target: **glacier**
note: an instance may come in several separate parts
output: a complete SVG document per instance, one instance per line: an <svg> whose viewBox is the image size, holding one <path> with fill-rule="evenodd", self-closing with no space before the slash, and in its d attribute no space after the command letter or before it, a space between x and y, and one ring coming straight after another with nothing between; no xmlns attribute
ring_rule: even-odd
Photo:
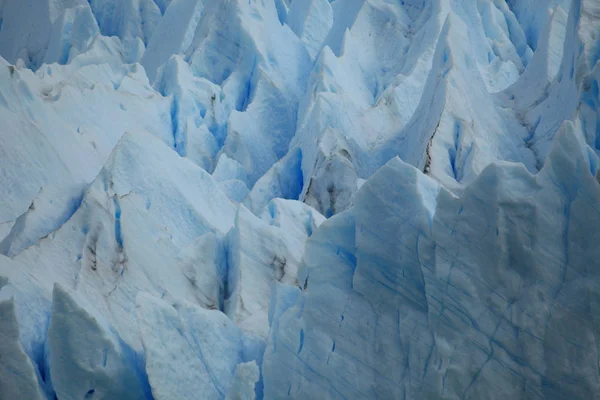
<svg viewBox="0 0 600 400"><path fill-rule="evenodd" d="M600 2L587 0L0 0L0 235L0 399L454 399L600 399L600 73Z"/></svg>

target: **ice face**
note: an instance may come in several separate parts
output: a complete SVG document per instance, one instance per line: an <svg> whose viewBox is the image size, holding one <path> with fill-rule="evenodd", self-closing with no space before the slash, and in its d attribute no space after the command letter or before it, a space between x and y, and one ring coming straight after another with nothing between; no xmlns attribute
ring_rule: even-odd
<svg viewBox="0 0 600 400"><path fill-rule="evenodd" d="M384 398L417 399L593 398L600 390L598 355L597 261L600 146L600 8L595 0L403 0L305 0L0 0L0 295L0 398L46 399L140 398L173 399Z"/></svg>
<svg viewBox="0 0 600 400"><path fill-rule="evenodd" d="M200 392L204 398L225 398L234 379L241 388L231 390L243 392L248 385L253 393L257 378L252 381L252 372L248 378L243 372L246 367L242 364L240 373L236 365L250 360L245 360L243 333L220 311L208 310L189 304L178 302L171 304L163 300L146 295L139 295L137 303L137 314L146 356L146 368L154 399L195 398ZM173 361L165 363L165 358ZM240 382L240 380L250 380L250 382Z"/></svg>
<svg viewBox="0 0 600 400"><path fill-rule="evenodd" d="M236 367L234 378L234 383L231 385L227 395L226 400L253 400L256 398L255 393L255 385L259 378L259 369L255 361L251 361L251 362L239 364Z"/></svg>
<svg viewBox="0 0 600 400"><path fill-rule="evenodd" d="M276 281L299 287L301 283L298 279L298 269L304 250L304 243L324 220L323 216L310 207L298 202L278 199L270 201L260 220L243 206L239 207L234 227L228 234L227 242L229 275L227 281L228 285L225 302L225 312L231 319L248 332L266 338L268 331L268 311L271 285Z"/></svg>
<svg viewBox="0 0 600 400"><path fill-rule="evenodd" d="M34 400L40 400L44 398L38 384L34 367L31 361L22 348L20 341L19 325L17 320L14 302L12 299L8 299L0 301L0 319L1 323L0 334L3 339L0 348L1 359L0 366L0 393L3 398L10 398L16 396L20 396Z"/></svg>
<svg viewBox="0 0 600 400"><path fill-rule="evenodd" d="M327 221L308 241L301 276L305 276L305 293L281 311L281 295L271 302L275 312L263 367L266 398L314 398L524 398L593 397L600 384L595 339L598 335L592 294L598 290L593 259L598 255L593 243L598 234L600 190L571 124L566 122L543 169L534 177L521 166L504 164L489 166L459 199L397 158L391 161L366 182L357 195L354 208ZM552 198L543 204L533 199Z"/></svg>
<svg viewBox="0 0 600 400"><path fill-rule="evenodd" d="M84 300L78 300L58 284L53 289L52 308L47 345L47 355L50 378L57 396L61 398L72 399L100 397L142 399L146 398L145 390L147 386L145 374L137 368L135 354L120 343L118 336L111 332L111 327L89 307L83 306Z"/></svg>

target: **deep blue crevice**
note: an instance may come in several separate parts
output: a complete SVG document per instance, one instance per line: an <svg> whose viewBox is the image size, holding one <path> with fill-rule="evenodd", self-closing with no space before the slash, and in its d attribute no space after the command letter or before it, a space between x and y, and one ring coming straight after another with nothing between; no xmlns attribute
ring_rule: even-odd
<svg viewBox="0 0 600 400"><path fill-rule="evenodd" d="M593 110L595 110L598 108L596 104L598 100L599 96L599 91L598 82L595 80L593 80L590 85L590 90L583 93L581 97L581 101Z"/></svg>
<svg viewBox="0 0 600 400"><path fill-rule="evenodd" d="M298 354L302 351L304 344L304 331L302 328L300 331L300 340L299 347L297 352Z"/></svg>
<svg viewBox="0 0 600 400"><path fill-rule="evenodd" d="M81 206L84 198L84 194L87 188L81 192L78 196L71 198L68 204L68 208L64 214L59 222L57 229L69 220L76 212Z"/></svg>
<svg viewBox="0 0 600 400"><path fill-rule="evenodd" d="M262 371L262 367L260 366L258 367L261 369L259 377L259 380L256 382L254 390L256 400L263 400L264 396L264 383Z"/></svg>
<svg viewBox="0 0 600 400"><path fill-rule="evenodd" d="M303 155L301 149L298 149L297 160L297 167L296 182L297 194L294 196L290 198L299 200L300 195L302 191L304 183L304 178L302 169L302 165Z"/></svg>
<svg viewBox="0 0 600 400"><path fill-rule="evenodd" d="M595 147L596 149L600 149L600 113L599 116L597 119L596 124L596 128L595 132L596 134L595 143Z"/></svg>
<svg viewBox="0 0 600 400"><path fill-rule="evenodd" d="M70 45L70 40L63 40L62 47L59 60L58 61L59 64L64 65L68 63L68 59L70 51L71 43ZM72 23L68 23L64 28L64 33L62 37L65 38L70 38L71 36L72 27Z"/></svg>
<svg viewBox="0 0 600 400"><path fill-rule="evenodd" d="M594 155L592 150L588 147L587 151L589 167L591 175L595 177L597 173L598 169L597 160Z"/></svg>
<svg viewBox="0 0 600 400"><path fill-rule="evenodd" d="M224 313L225 313L224 305L225 299L230 296L229 290L229 276L230 272L229 255L229 241L224 239L223 248L223 259L218 265L222 267L219 270L219 275L221 279L222 283L222 287L219 293L219 310ZM225 239L229 238L227 236Z"/></svg>
<svg viewBox="0 0 600 400"><path fill-rule="evenodd" d="M115 9L121 2L109 2L105 1L87 0L103 36L121 36L118 31L119 26L118 21L113 21L114 17L122 14L117 10Z"/></svg>
<svg viewBox="0 0 600 400"><path fill-rule="evenodd" d="M442 66L446 65L447 61L448 63L449 55L449 50L447 49L443 52L442 59Z"/></svg>
<svg viewBox="0 0 600 400"><path fill-rule="evenodd" d="M314 214L310 213L305 223L305 229L308 237L312 236L313 232L313 228L314 220L313 215Z"/></svg>
<svg viewBox="0 0 600 400"><path fill-rule="evenodd" d="M243 96L240 99L238 103L237 111L244 112L252 101L254 88L254 82L257 62L255 58L247 80L245 83L245 88L242 89Z"/></svg>
<svg viewBox="0 0 600 400"><path fill-rule="evenodd" d="M275 207L273 202L269 203L268 208L269 214L271 219L274 219L275 217Z"/></svg>
<svg viewBox="0 0 600 400"><path fill-rule="evenodd" d="M204 119L206 115L207 111L206 107L200 101L196 100L195 101L195 105L197 109L199 112L201 118ZM200 125L197 121L196 123L196 127L199 127Z"/></svg>
<svg viewBox="0 0 600 400"><path fill-rule="evenodd" d="M458 150L461 130L460 122L455 121L454 132L454 147L448 148L449 159L450 163L451 170L453 174L453 178L458 181L459 181L458 173L456 163L456 159L458 154Z"/></svg>
<svg viewBox="0 0 600 400"><path fill-rule="evenodd" d="M336 250L336 254L342 258L345 262L349 264L352 270L352 275L353 275L356 269L357 265L357 260L355 255L350 252L338 247Z"/></svg>
<svg viewBox="0 0 600 400"><path fill-rule="evenodd" d="M165 1L158 1L154 0L155 5L159 8L161 15L165 16L164 15L168 7L168 6Z"/></svg>
<svg viewBox="0 0 600 400"><path fill-rule="evenodd" d="M47 323L44 327L44 342L42 343L35 349L36 353L32 360L36 365L36 373L41 387L47 398L56 398L55 392L51 378L50 369L49 356L48 333L50 318L50 310L48 310L47 317Z"/></svg>
<svg viewBox="0 0 600 400"><path fill-rule="evenodd" d="M182 132L180 128L178 119L179 111L179 101L177 96L173 96L171 106L171 119L173 142L173 148L180 156L185 157L186 155L186 143L185 132Z"/></svg>
<svg viewBox="0 0 600 400"><path fill-rule="evenodd" d="M525 137L524 142L529 146L531 145L535 135L537 129L541 121L542 116L540 115L536 120L536 121L530 129L527 137Z"/></svg>
<svg viewBox="0 0 600 400"><path fill-rule="evenodd" d="M123 246L123 241L121 223L121 208L118 200L116 196L112 198L114 203L115 209L114 217L115 219L115 239L117 243L122 250Z"/></svg>
<svg viewBox="0 0 600 400"><path fill-rule="evenodd" d="M102 364L104 368L106 368L108 361L108 349L104 349L102 353Z"/></svg>
<svg viewBox="0 0 600 400"><path fill-rule="evenodd" d="M287 20L287 11L285 5L283 4L283 0L275 0L275 4L279 21L281 25L285 24Z"/></svg>
<svg viewBox="0 0 600 400"><path fill-rule="evenodd" d="M113 331L118 340L123 353L123 354L129 362L129 364L135 373L142 387L145 399L150 400L154 400L148 377L146 371L146 365L145 354L136 352L126 343L125 343L117 333Z"/></svg>
<svg viewBox="0 0 600 400"><path fill-rule="evenodd" d="M36 376L40 385L40 387L48 399L56 397L50 375L50 369L48 357L48 348L47 344L48 330L50 322L50 310L48 307L43 319L39 322L44 332L43 337L44 337L43 341L31 344L30 351L25 350L35 368ZM23 346L25 349L29 346Z"/></svg>

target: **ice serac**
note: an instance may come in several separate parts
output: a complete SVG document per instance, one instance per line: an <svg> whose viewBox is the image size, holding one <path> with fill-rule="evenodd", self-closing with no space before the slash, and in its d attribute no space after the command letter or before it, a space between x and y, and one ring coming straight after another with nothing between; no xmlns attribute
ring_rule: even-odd
<svg viewBox="0 0 600 400"><path fill-rule="evenodd" d="M118 337L111 331L111 327L97 314L85 300L70 293L59 285L55 285L53 293L52 315L48 334L47 353L50 377L58 398L64 399L111 398L147 399L147 378L139 368L142 364L131 350L123 346Z"/></svg>
<svg viewBox="0 0 600 400"><path fill-rule="evenodd" d="M529 133L517 116L506 111L506 105L496 106L492 93L501 91L516 81L529 64L532 54L521 25L505 2L478 1L474 3L437 1L429 2L404 2L397 7L381 2L346 1L333 3L334 21L323 48L313 67L307 90L300 106L298 127L292 145L301 147L303 155L302 167L304 183L301 199L327 198L328 184L316 190L312 180L328 173L329 163L322 162L328 155L321 156L323 136L332 128L338 131L352 154L351 166L357 176L354 184L339 189L343 197L352 197L361 179L366 179L391 158L397 156L427 172L458 193L493 160L522 161L531 171L535 170L535 157L523 142ZM351 203L342 201L337 212L345 210ZM351 174L343 174L341 180L350 182ZM560 29L554 29L555 36L560 36ZM306 196L311 188L314 194ZM562 40L554 37L553 43Z"/></svg>
<svg viewBox="0 0 600 400"><path fill-rule="evenodd" d="M308 1L292 2L286 17L286 23L301 39L305 44L312 58L316 57L320 51L327 35L333 24L333 12L329 0L312 0Z"/></svg>
<svg viewBox="0 0 600 400"><path fill-rule="evenodd" d="M137 351L142 349L135 317L135 299L138 291L146 291L157 296L169 293L209 308L219 308L224 282L222 238L232 226L235 213L233 205L219 189L210 175L193 163L180 156L158 139L147 133L128 133L122 138L97 178L87 191L81 205L69 220L54 233L15 257L22 267L15 269L12 279L16 285L23 285L33 279L49 297L53 282L58 282L65 287L84 294L103 317L109 321L123 341ZM195 199L205 199L201 204Z"/></svg>
<svg viewBox="0 0 600 400"><path fill-rule="evenodd" d="M39 386L45 398L53 396L53 390L49 379L45 348L51 311L51 301L43 295L38 285L30 280L19 282L13 281L12 276L21 267L20 263L12 261L8 257L0 256L0 301L6 301L13 304L15 315L15 322L18 326L18 338L20 346L28 358L33 368L35 383L25 387Z"/></svg>
<svg viewBox="0 0 600 400"><path fill-rule="evenodd" d="M595 177L597 170L569 121L561 127L545 166L537 176L530 176L521 166L490 166L459 200L440 197L433 227L435 247L435 274L426 278L430 322L443 341L444 347L437 345L441 355L449 360L448 367L441 370L436 382L455 382L456 388L444 393L493 398L492 390L503 388L495 397L548 398L590 398L597 392L599 381L596 340L598 333L595 293L598 289L593 259L598 254L590 242L597 234L599 187ZM463 236L473 247L469 252L455 238ZM542 203L530 201L537 198L552 199ZM581 327L576 330L567 328L575 325ZM467 352L471 357L457 356Z"/></svg>
<svg viewBox="0 0 600 400"><path fill-rule="evenodd" d="M579 93L582 79L585 69L579 67L579 72L576 74L580 58L580 50L583 45L578 33L578 28L580 21L582 3L578 1L573 1L568 13L563 44L562 56L556 76L548 83L548 73L538 64L534 65L537 69L532 69L531 74L538 74L537 78L542 82L536 85L526 85L518 81L510 88L506 92L508 99L507 105L514 109L522 125L528 129L529 133L525 139L526 146L531 149L535 156L538 169L542 166L552 146L554 137L562 122L573 118L580 101ZM549 52L548 38L540 42L539 55ZM558 8L555 13L559 19L561 12ZM531 78L524 73L523 79ZM529 87L530 94L524 89Z"/></svg>
<svg viewBox="0 0 600 400"><path fill-rule="evenodd" d="M152 36L149 41L143 56L141 63L145 68L151 81L154 81L158 68L162 65L174 54L181 54L186 51L191 43L197 25L203 10L204 0L175 0L170 4Z"/></svg>
<svg viewBox="0 0 600 400"><path fill-rule="evenodd" d="M232 385L231 385L227 395L226 400L253 400L256 398L255 389L255 385L259 379L260 371L255 361L251 361L251 362L239 364L236 367Z"/></svg>
<svg viewBox="0 0 600 400"><path fill-rule="evenodd" d="M323 204L322 213L327 213L330 198L340 196L345 199L332 212L341 212L351 204L346 200L356 192L357 182L350 182L353 174L357 175L355 181L366 178L382 165L376 155L372 156L373 148L395 134L410 118L418 103L423 89L426 73L430 68L438 21L439 6L432 4L417 8L409 1L397 7L381 2L347 1L333 3L333 25L324 41L325 45L315 61L299 110L297 131L290 148L299 147L302 151L303 188L300 199L312 198L311 203L316 206L315 198ZM333 197L327 192L331 185L326 182L313 185L312 180L325 181L329 175L341 178L346 183L338 185ZM338 147L342 147L351 156L344 160L335 155ZM331 131L341 145L332 147ZM341 171L332 171L331 161L340 165Z"/></svg>
<svg viewBox="0 0 600 400"><path fill-rule="evenodd" d="M382 161L396 155L435 178L448 188L459 193L464 185L476 178L487 165L496 160L522 162L532 173L537 169L534 155L524 142L529 133L514 114L506 112L506 107L497 106L490 92L496 86L503 89L515 80L524 63L513 43L505 39L501 48L490 47L488 40L482 40L476 32L481 31L481 37L496 41L496 36L507 37L512 30L492 19L484 7L474 15L466 5L457 5L456 13L448 13L438 39L431 69L419 105L411 119L398 135L392 136L378 150Z"/></svg>
<svg viewBox="0 0 600 400"><path fill-rule="evenodd" d="M357 191L358 176L353 163L353 155L347 143L339 131L327 128L319 141L319 151L315 164L316 168L304 195L304 202L318 210L327 218L350 207L353 194Z"/></svg>
<svg viewBox="0 0 600 400"><path fill-rule="evenodd" d="M331 218L309 239L300 276L304 293L293 306L281 307L285 302L277 301L278 308L285 310L280 316L274 315L263 368L266 398L294 397L357 398L412 398L421 382L428 352L432 344L432 336L427 329L427 307L418 257L414 255L416 247L423 245L419 230L425 230L434 208L438 184L395 158L383 168L361 188L354 208ZM413 229L400 229L408 225ZM374 210L383 210L381 215Z"/></svg>
<svg viewBox="0 0 600 400"><path fill-rule="evenodd" d="M277 198L290 199L299 199L303 185L303 178L301 166L302 158L302 154L301 149L297 148L291 151L269 169L256 183L245 199L244 204L256 214L260 214L270 200Z"/></svg>
<svg viewBox="0 0 600 400"><path fill-rule="evenodd" d="M235 387L230 390L240 393L237 398L247 392L246 387L252 383L251 391L254 392L254 384L258 379L258 372L252 356L255 352L248 346L252 341L245 340L242 331L237 327L221 312L208 310L176 300L167 301L144 294L139 294L137 302L137 316L146 355L146 368L152 390L152 394L155 399L196 399L199 395L208 399L224 399L235 381ZM246 361L254 364L243 365ZM166 359L173 360L165 363Z"/></svg>
<svg viewBox="0 0 600 400"><path fill-rule="evenodd" d="M134 41L140 39L145 46L152 35L162 16L160 9L153 0L88 0L103 35L108 36L117 36L124 42Z"/></svg>
<svg viewBox="0 0 600 400"><path fill-rule="evenodd" d="M22 347L20 341L20 334L15 307L13 299L7 299L5 300L0 300L0 336L2 339L0 342L0 397L8 399L15 398L24 398L34 400L41 400L45 399L37 380L34 366ZM0 276L0 287L4 286L7 280Z"/></svg>
<svg viewBox="0 0 600 400"><path fill-rule="evenodd" d="M304 252L304 242L323 221L324 217L310 207L298 202L278 199L271 201L262 214L262 218L258 218L243 206L239 206L234 228L229 232L227 240L229 273L225 303L225 313L235 322L245 330L266 338L269 326L268 319L268 309L271 287L274 282L281 282L291 285L300 286L297 275L297 270Z"/></svg>
<svg viewBox="0 0 600 400"><path fill-rule="evenodd" d="M7 0L0 4L0 52L10 63L16 63L20 59L29 67L36 70L44 63L57 62L63 64L68 62L69 51L83 51L86 43L96 34L117 37L125 60L130 63L139 61L145 47L162 17L159 7L151 0L61 0L25 1Z"/></svg>
<svg viewBox="0 0 600 400"><path fill-rule="evenodd" d="M100 33L98 25L88 4L66 9L53 23L47 50L44 57L44 64L51 64L55 62L61 64L67 64L72 58L88 49L89 45L96 35Z"/></svg>
<svg viewBox="0 0 600 400"><path fill-rule="evenodd" d="M225 286L227 282L227 262L226 251L224 247L224 240L219 236L209 232L199 237L181 250L181 252L177 257L177 264L181 264L181 268L183 274L193 288L193 295L197 304L207 309L215 309L222 310L224 306Z"/></svg>
<svg viewBox="0 0 600 400"><path fill-rule="evenodd" d="M186 157L209 172L213 172L215 165L215 158L223 140L221 133L226 123L227 114L217 97L221 98L221 88L205 79L194 77L190 68L181 56L174 55L160 68L154 86L161 93L165 96L169 96L171 101L171 130L173 141L173 146L179 155Z"/></svg>
<svg viewBox="0 0 600 400"><path fill-rule="evenodd" d="M85 0L39 0L5 0L0 5L0 14L2 22L0 26L0 54L11 63L15 63L20 58L35 70L42 64L49 42L52 26L64 10L79 5L85 4Z"/></svg>
<svg viewBox="0 0 600 400"><path fill-rule="evenodd" d="M169 102L150 88L146 77L139 65L121 66L120 55L117 62L112 56L118 49L104 47L113 43L97 37L85 52L74 57L68 66L48 65L34 73L29 70L10 65L0 65L0 116L5 134L0 135L1 170L0 183L6 192L6 199L0 210L0 222L8 226L0 237L0 253L13 256L57 229L68 220L80 204L86 188L93 181L121 136L128 130L143 130L153 133L168 144L171 137ZM104 65L94 65L98 60L104 60ZM114 114L119 118L105 118Z"/></svg>
<svg viewBox="0 0 600 400"><path fill-rule="evenodd" d="M543 0L534 4L521 0L507 0L506 2L511 8L525 32L528 44L532 49L537 50L541 42L544 38L543 30L546 24L551 17L554 10L559 6L567 10L571 4L578 0Z"/></svg>
<svg viewBox="0 0 600 400"><path fill-rule="evenodd" d="M191 45L186 54L195 76L207 79L223 88L223 101L231 105L222 152L242 165L248 177L244 183L249 190L260 177L288 151L288 146L295 130L298 105L310 68L310 57L304 45L287 25L280 25L274 2L248 2L240 0L207 1Z"/></svg>
<svg viewBox="0 0 600 400"><path fill-rule="evenodd" d="M600 187L595 177L597 169L570 122L563 124L544 168L534 177L521 165L503 163L489 165L459 198L396 158L370 178L357 195L354 207L326 222L308 241L301 275L306 277L305 294L273 321L263 367L266 398L277 398L285 396L343 398L593 398L600 383L597 361L597 272L593 266L599 251L593 245L598 235Z"/></svg>

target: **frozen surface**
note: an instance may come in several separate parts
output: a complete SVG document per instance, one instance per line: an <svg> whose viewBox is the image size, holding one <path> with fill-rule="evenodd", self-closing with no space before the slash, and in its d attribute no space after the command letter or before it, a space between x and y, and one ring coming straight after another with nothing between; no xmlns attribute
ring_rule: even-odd
<svg viewBox="0 0 600 400"><path fill-rule="evenodd" d="M571 123L566 123L541 173L533 177L521 166L505 164L490 165L459 199L409 165L395 158L379 171L357 193L354 208L324 223L308 242L301 277L306 277L305 295L284 294L271 304L277 311L290 295L293 305L275 313L263 366L266 398L471 398L475 399L538 398L594 398L600 384L596 341L600 332L595 322L598 279L594 259L599 255L593 239L598 237L600 190L595 179L596 170L573 133ZM541 204L532 199L553 199Z"/></svg>
<svg viewBox="0 0 600 400"><path fill-rule="evenodd" d="M169 101L151 89L140 65L122 65L112 58L111 49L104 47L112 42L98 38L90 45L89 51L74 58L71 64L64 66L54 64L45 66L34 74L30 71L9 65L0 65L0 117L3 122L3 133L0 137L0 148L2 172L0 179L5 195L0 212L0 220L6 227L0 237L0 252L6 255L14 256L58 228L70 218L80 204L87 186L94 180L122 135L129 130L150 132L172 146ZM95 58L115 64L94 65Z"/></svg>
<svg viewBox="0 0 600 400"><path fill-rule="evenodd" d="M58 399L75 399L100 397L111 398L146 399L144 391L146 387L145 376L138 369L132 352L121 344L106 322L92 311L90 306L84 307L85 300L78 300L59 285L55 285L53 293L52 313L48 332L47 355L50 377Z"/></svg>
<svg viewBox="0 0 600 400"><path fill-rule="evenodd" d="M297 272L304 250L304 242L323 221L324 217L313 209L299 202L277 199L271 201L262 214L262 218L258 218L243 206L239 207L234 228L228 233L228 258L229 272L225 306L225 312L232 320L246 330L262 337L266 337L268 332L268 309L270 294L270 286L276 281L299 287Z"/></svg>
<svg viewBox="0 0 600 400"><path fill-rule="evenodd" d="M255 400L255 387L257 380L258 382L260 372L256 362L252 361L247 363L237 364L234 376L234 381L231 385L226 398L228 400Z"/></svg>
<svg viewBox="0 0 600 400"><path fill-rule="evenodd" d="M138 321L146 355L146 367L153 397L157 399L195 399L200 395L209 399L224 399L230 389L233 393L234 398L243 398L250 385L250 391L254 393L254 384L258 379L258 371L253 370L247 371L253 364L256 369L256 363L248 365L239 363L251 361L247 358L252 352L245 348L245 343L242 331L231 322L225 315L218 311L202 309L191 304L180 302L171 303L143 294L138 297L137 306Z"/></svg>
<svg viewBox="0 0 600 400"><path fill-rule="evenodd" d="M600 393L598 279L600 127L600 3L589 0L0 0L0 398L52 399L113 398L174 399L384 398L394 399L593 399Z"/></svg>
<svg viewBox="0 0 600 400"><path fill-rule="evenodd" d="M2 341L0 345L0 395L4 398L13 398L17 396L24 398L35 400L40 400L44 398L37 381L34 368L31 361L23 350L19 340L20 336L19 327L16 315L14 301L10 299L0 301L0 337L2 337Z"/></svg>

